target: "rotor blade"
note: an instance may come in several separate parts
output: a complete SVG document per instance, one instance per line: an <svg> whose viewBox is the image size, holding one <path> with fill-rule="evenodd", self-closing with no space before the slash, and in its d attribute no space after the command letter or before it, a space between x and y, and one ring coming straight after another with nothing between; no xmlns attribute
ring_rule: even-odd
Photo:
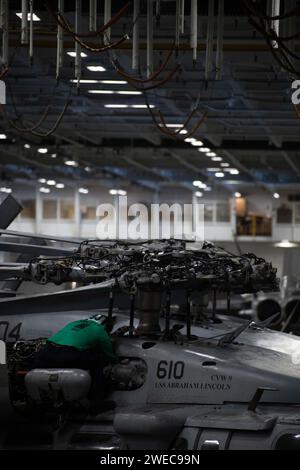
<svg viewBox="0 0 300 470"><path fill-rule="evenodd" d="M24 271L24 267L4 267L0 266L0 280L6 280L14 278L15 279L24 279L28 278L28 273L27 275Z"/></svg>
<svg viewBox="0 0 300 470"><path fill-rule="evenodd" d="M19 253L27 253L31 254L35 256L43 255L48 256L64 256L73 254L75 252L71 249L51 247L47 246L33 245L29 245L18 243L2 242L0 239L0 251Z"/></svg>
<svg viewBox="0 0 300 470"><path fill-rule="evenodd" d="M3 290L10 290L15 291L20 287L22 283L22 279L15 279L13 280L9 280L3 283L3 287L2 285ZM16 264L27 263L27 264L31 261L32 255L33 254L27 253L23 253L19 254L16 260ZM43 246L47 246L47 241L46 241L42 239L33 239L31 238L27 240L27 245L32 245L37 244Z"/></svg>
<svg viewBox="0 0 300 470"><path fill-rule="evenodd" d="M42 239L46 240L64 242L64 243L79 244L83 242L78 239L66 239L62 237L56 236L38 234L34 234L26 232L20 232L8 230L4 230L0 227L0 234L5 234L3 235L22 237L36 239Z"/></svg>
<svg viewBox="0 0 300 470"><path fill-rule="evenodd" d="M28 265L27 261L26 263L24 263L20 262L20 263L16 261L17 262L4 262L0 263L0 267L5 267L3 268L8 267L8 268L11 267L27 267Z"/></svg>
<svg viewBox="0 0 300 470"><path fill-rule="evenodd" d="M6 229L15 219L18 215L23 209L23 207L13 196L9 195L5 198L5 199L0 206L0 228L2 229Z"/></svg>
<svg viewBox="0 0 300 470"><path fill-rule="evenodd" d="M115 282L112 280L96 284L53 293L49 293L37 294L29 296L20 296L16 298L8 299L0 299L0 318L4 316L37 314L42 313L60 312L76 310L92 310L104 308L108 308L109 300L109 294ZM130 301L129 295L125 294L120 291L116 291L114 295L114 306L124 309L129 309Z"/></svg>

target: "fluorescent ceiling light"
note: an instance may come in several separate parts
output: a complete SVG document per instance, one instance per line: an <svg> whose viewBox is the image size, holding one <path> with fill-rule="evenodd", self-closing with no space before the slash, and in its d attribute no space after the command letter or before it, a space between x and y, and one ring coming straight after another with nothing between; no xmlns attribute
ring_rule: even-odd
<svg viewBox="0 0 300 470"><path fill-rule="evenodd" d="M56 186L57 189L62 189L66 186L62 183L57 183Z"/></svg>
<svg viewBox="0 0 300 470"><path fill-rule="evenodd" d="M127 84L127 81L123 80L110 80L106 79L104 80L100 80L100 83L105 84Z"/></svg>
<svg viewBox="0 0 300 470"><path fill-rule="evenodd" d="M2 133L0 135L0 139L3 140L7 139L7 135Z"/></svg>
<svg viewBox="0 0 300 470"><path fill-rule="evenodd" d="M136 105L131 105L131 108L139 109L143 109L149 107L145 104L138 104ZM150 108L154 108L155 106L153 105L149 105Z"/></svg>
<svg viewBox="0 0 300 470"><path fill-rule="evenodd" d="M47 185L51 186L55 186L56 185L56 181L54 180L47 180Z"/></svg>
<svg viewBox="0 0 300 470"><path fill-rule="evenodd" d="M99 80L91 79L81 79L79 82L81 84L96 84L101 82ZM77 79L71 79L70 81L73 83L78 83L78 81Z"/></svg>
<svg viewBox="0 0 300 470"><path fill-rule="evenodd" d="M120 190L116 189L110 189L109 192L109 194L114 195L126 196L127 195L127 191L119 189Z"/></svg>
<svg viewBox="0 0 300 470"><path fill-rule="evenodd" d="M194 146L202 147L203 146L203 142L201 141L196 140L192 142L191 141L191 145Z"/></svg>
<svg viewBox="0 0 300 470"><path fill-rule="evenodd" d="M212 168L207 168L207 171L210 172L216 172L220 171L220 168L216 168L210 167Z"/></svg>
<svg viewBox="0 0 300 470"><path fill-rule="evenodd" d="M239 174L239 170L237 169L229 169L229 173L232 175L238 175Z"/></svg>
<svg viewBox="0 0 300 470"><path fill-rule="evenodd" d="M140 91L125 90L123 91L116 91L117 94L124 95L140 95L143 93Z"/></svg>
<svg viewBox="0 0 300 470"><path fill-rule="evenodd" d="M211 187L207 187L202 189L204 189L204 191L210 191L213 189Z"/></svg>
<svg viewBox="0 0 300 470"><path fill-rule="evenodd" d="M74 51L68 51L67 54L71 57L76 57L76 52ZM83 58L87 57L87 54L83 52L81 52L81 57Z"/></svg>
<svg viewBox="0 0 300 470"><path fill-rule="evenodd" d="M89 192L89 190L85 188L82 187L78 189L78 192L82 194L88 194Z"/></svg>
<svg viewBox="0 0 300 470"><path fill-rule="evenodd" d="M31 148L31 145L26 143L24 146L24 148L29 149Z"/></svg>
<svg viewBox="0 0 300 470"><path fill-rule="evenodd" d="M235 192L234 196L236 197L234 198L241 198L241 196L242 196L240 192Z"/></svg>
<svg viewBox="0 0 300 470"><path fill-rule="evenodd" d="M200 152L206 153L210 152L210 149L206 147L202 147L197 150Z"/></svg>
<svg viewBox="0 0 300 470"><path fill-rule="evenodd" d="M40 21L40 19L34 12L33 15L33 21ZM17 12L16 15L17 16L21 19L22 19L22 12ZM29 11L27 14L27 20L30 21L31 19L31 15Z"/></svg>
<svg viewBox="0 0 300 470"><path fill-rule="evenodd" d="M78 167L78 163L76 161L72 160L66 160L65 163L65 165L74 167Z"/></svg>
<svg viewBox="0 0 300 470"><path fill-rule="evenodd" d="M193 185L199 188L203 189L207 187L208 186L204 183L200 181L197 180L193 182Z"/></svg>
<svg viewBox="0 0 300 470"><path fill-rule="evenodd" d="M91 172L93 170L88 166L87 166L83 169L87 172Z"/></svg>
<svg viewBox="0 0 300 470"><path fill-rule="evenodd" d="M89 93L94 94L111 94L130 95L139 95L143 93L139 91L133 91L127 90L121 91L107 90L103 89L99 90L100 89L96 89L94 90L88 90Z"/></svg>
<svg viewBox="0 0 300 470"><path fill-rule="evenodd" d="M115 92L111 90L100 90L94 89L96 90L88 90L88 93L93 94L114 94Z"/></svg>
<svg viewBox="0 0 300 470"><path fill-rule="evenodd" d="M176 133L179 134L184 135L188 133L189 132L185 129L181 129L183 128L183 125L181 124L165 124L165 127L170 128L174 128L178 130L176 131L180 131ZM164 127L164 125L163 124L159 124L160 127ZM184 140L187 142L190 140L188 138ZM194 141L197 139L190 139Z"/></svg>
<svg viewBox="0 0 300 470"><path fill-rule="evenodd" d="M217 172L216 171L215 176L219 178L223 178L224 177L224 173L222 172Z"/></svg>
<svg viewBox="0 0 300 470"><path fill-rule="evenodd" d="M54 152L52 155L51 153L51 158L56 158L57 156L56 152L55 154Z"/></svg>
<svg viewBox="0 0 300 470"><path fill-rule="evenodd" d="M273 196L275 199L279 199L280 197L280 195L279 194L275 192L273 195Z"/></svg>
<svg viewBox="0 0 300 470"><path fill-rule="evenodd" d="M113 108L118 109L118 108L121 109L128 108L129 106L125 104L107 104L103 106L106 108L110 108L115 109Z"/></svg>
<svg viewBox="0 0 300 470"><path fill-rule="evenodd" d="M178 128L178 129L183 127L183 125L181 124L166 124L166 127L173 128ZM191 140L187 138L187 139L184 140L186 141L188 141ZM197 140L195 139L191 139L192 140Z"/></svg>
<svg viewBox="0 0 300 470"><path fill-rule="evenodd" d="M38 152L42 154L46 154L48 151L48 149L46 148L40 148L39 147Z"/></svg>
<svg viewBox="0 0 300 470"><path fill-rule="evenodd" d="M37 181L40 183L45 184L46 183L46 179L45 178L41 178Z"/></svg>
<svg viewBox="0 0 300 470"><path fill-rule="evenodd" d="M188 143L191 143L197 140L194 138L187 138L183 140Z"/></svg>
<svg viewBox="0 0 300 470"><path fill-rule="evenodd" d="M214 152L208 152L206 155L209 157L215 157L218 155Z"/></svg>
<svg viewBox="0 0 300 470"><path fill-rule="evenodd" d="M13 189L5 187L1 187L0 190L0 192L9 194L13 191L11 190Z"/></svg>
<svg viewBox="0 0 300 470"><path fill-rule="evenodd" d="M50 193L50 189L49 188L41 187L40 190L40 192L45 193Z"/></svg>
<svg viewBox="0 0 300 470"><path fill-rule="evenodd" d="M91 65L87 66L87 69L92 72L105 72L106 70L106 68L100 65Z"/></svg>
<svg viewBox="0 0 300 470"><path fill-rule="evenodd" d="M201 198L203 195L203 193L199 191L197 191L193 194L195 194L195 196Z"/></svg>
<svg viewBox="0 0 300 470"><path fill-rule="evenodd" d="M222 157L216 156L217 157L212 157L211 160L217 162L218 162L222 161Z"/></svg>
<svg viewBox="0 0 300 470"><path fill-rule="evenodd" d="M283 241L274 244L275 247L284 248L294 248L298 246L296 243L292 242L291 242L288 240L281 240Z"/></svg>
<svg viewBox="0 0 300 470"><path fill-rule="evenodd" d="M231 165L228 163L224 162L220 164L222 165L220 166L224 167L228 167Z"/></svg>

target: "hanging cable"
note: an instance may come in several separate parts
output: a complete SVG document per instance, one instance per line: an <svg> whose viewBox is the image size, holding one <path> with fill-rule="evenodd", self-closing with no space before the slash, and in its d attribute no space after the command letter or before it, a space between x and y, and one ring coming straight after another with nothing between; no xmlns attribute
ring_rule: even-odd
<svg viewBox="0 0 300 470"><path fill-rule="evenodd" d="M263 12L256 9L258 7L254 7L253 3L248 0L243 0L243 3L246 4L248 9L252 15L252 16L256 16L264 20L281 20L296 16L300 16L300 8L296 7L282 15L274 15L276 16L268 15L264 14Z"/></svg>
<svg viewBox="0 0 300 470"><path fill-rule="evenodd" d="M68 99L61 112L57 120L51 129L45 132L45 133L36 131L45 121L49 114L50 106L47 106L42 116L38 122L34 125L30 127L21 127L16 125L7 115L6 111L0 103L0 108L2 112L4 117L10 126L12 127L20 133L30 133L33 135L40 137L48 137L54 133L57 129L61 122L71 102L69 99ZM20 120L20 116L18 119ZM21 118L21 122L23 121Z"/></svg>
<svg viewBox="0 0 300 470"><path fill-rule="evenodd" d="M47 106L47 107L38 122L30 127L24 127L26 126L21 127L14 123L8 116L4 107L0 105L0 108L2 112L4 117L10 126L16 130L21 133L30 133L35 136L42 137L48 137L56 131L60 124L71 102L70 96L72 91L73 85L72 83L69 90L69 95L67 100L60 114L51 129L45 132L38 132L38 130L45 121L49 114L51 106ZM18 120L23 123L23 118L19 114L17 110L13 95L11 90L10 90L12 102L17 119Z"/></svg>
<svg viewBox="0 0 300 470"><path fill-rule="evenodd" d="M159 68L155 73L149 77L145 79L135 77L126 73L119 63L117 59L112 59L112 62L115 68L117 73L127 80L133 82L140 83L138 84L143 84L151 82L155 80L166 68L170 60L175 49L175 44L173 44L173 45L167 56L165 60ZM174 69L176 71L178 70L179 66L178 64Z"/></svg>
<svg viewBox="0 0 300 470"><path fill-rule="evenodd" d="M282 40L278 37L275 31L271 29L267 31L265 23L263 19L263 14L258 11L253 11L253 8L249 4L249 0L243 0L243 4L245 8L246 12L249 16L249 22L256 30L262 34L266 41L268 47L271 53L278 64L284 70L293 77L299 78L299 73L291 61L288 56L289 56L297 60L300 60L299 56L286 47ZM254 19L254 15L259 18L259 23ZM274 41L278 46L279 47L274 47Z"/></svg>
<svg viewBox="0 0 300 470"><path fill-rule="evenodd" d="M94 38L105 34L108 29L112 26L117 23L120 18L124 16L129 7L132 2L129 2L123 6L103 27L94 32L86 33L78 33L75 35L79 38ZM56 13L47 1L46 5L49 12L60 25L64 30L70 34L74 32L68 24L67 20L65 19L64 15L59 12Z"/></svg>
<svg viewBox="0 0 300 470"><path fill-rule="evenodd" d="M294 109L296 114L298 118L299 120L300 118L300 112L297 105L295 104L293 104Z"/></svg>
<svg viewBox="0 0 300 470"><path fill-rule="evenodd" d="M68 108L71 103L71 102L69 99L66 104L64 106L62 111L59 116L57 120L51 129L44 133L35 131L30 132L35 136L44 138L51 136L58 128L63 118L66 113Z"/></svg>
<svg viewBox="0 0 300 470"><path fill-rule="evenodd" d="M146 93L144 93L145 102L151 117L154 124L159 130L161 132L171 137L176 138L185 128L189 123L196 112L196 108L193 109L186 119L182 126L176 131L171 131L167 128L164 117L162 112L158 111L160 120L162 122L158 123L157 119L149 103ZM185 138L192 136L199 129L206 119L209 111L205 111L192 130L185 134Z"/></svg>
<svg viewBox="0 0 300 470"><path fill-rule="evenodd" d="M8 118L7 114L3 106L0 104L1 109L4 116L9 125L19 132L22 133L32 132L33 131L40 127L43 122L45 121L48 116L50 110L50 106L47 106L41 118L40 119L34 126L26 128L27 127L20 127L15 124L10 118ZM19 119L21 118L16 118Z"/></svg>
<svg viewBox="0 0 300 470"><path fill-rule="evenodd" d="M82 47L82 48L91 52L103 52L117 47L125 41L129 39L129 35L125 34L122 38L113 43L107 43L106 45L98 47L83 42L76 33L77 32L73 32L68 23L66 19L60 15L59 14L60 20L59 24L61 24L66 31L71 35L76 43L77 44Z"/></svg>

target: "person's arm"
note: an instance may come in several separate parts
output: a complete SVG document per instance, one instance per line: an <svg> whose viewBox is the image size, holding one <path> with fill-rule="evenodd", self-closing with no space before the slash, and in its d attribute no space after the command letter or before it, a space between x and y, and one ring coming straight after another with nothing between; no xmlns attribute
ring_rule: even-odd
<svg viewBox="0 0 300 470"><path fill-rule="evenodd" d="M117 359L117 357L114 352L111 339L105 329L102 325L99 325L100 329L100 345L103 352L107 359L111 362L115 362Z"/></svg>

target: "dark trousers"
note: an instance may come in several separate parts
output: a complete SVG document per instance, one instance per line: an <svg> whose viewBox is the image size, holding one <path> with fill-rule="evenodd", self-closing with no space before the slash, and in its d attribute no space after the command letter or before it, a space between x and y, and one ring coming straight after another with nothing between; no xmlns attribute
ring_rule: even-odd
<svg viewBox="0 0 300 470"><path fill-rule="evenodd" d="M89 371L92 379L92 384L89 394L89 398L92 404L96 405L100 404L103 400L106 392L107 386L103 372L104 365L106 365L103 356L100 352L92 350L86 350L82 351L70 346L66 346L56 345L48 341L45 346L41 350L37 352L33 361L31 369L40 368L75 368Z"/></svg>

